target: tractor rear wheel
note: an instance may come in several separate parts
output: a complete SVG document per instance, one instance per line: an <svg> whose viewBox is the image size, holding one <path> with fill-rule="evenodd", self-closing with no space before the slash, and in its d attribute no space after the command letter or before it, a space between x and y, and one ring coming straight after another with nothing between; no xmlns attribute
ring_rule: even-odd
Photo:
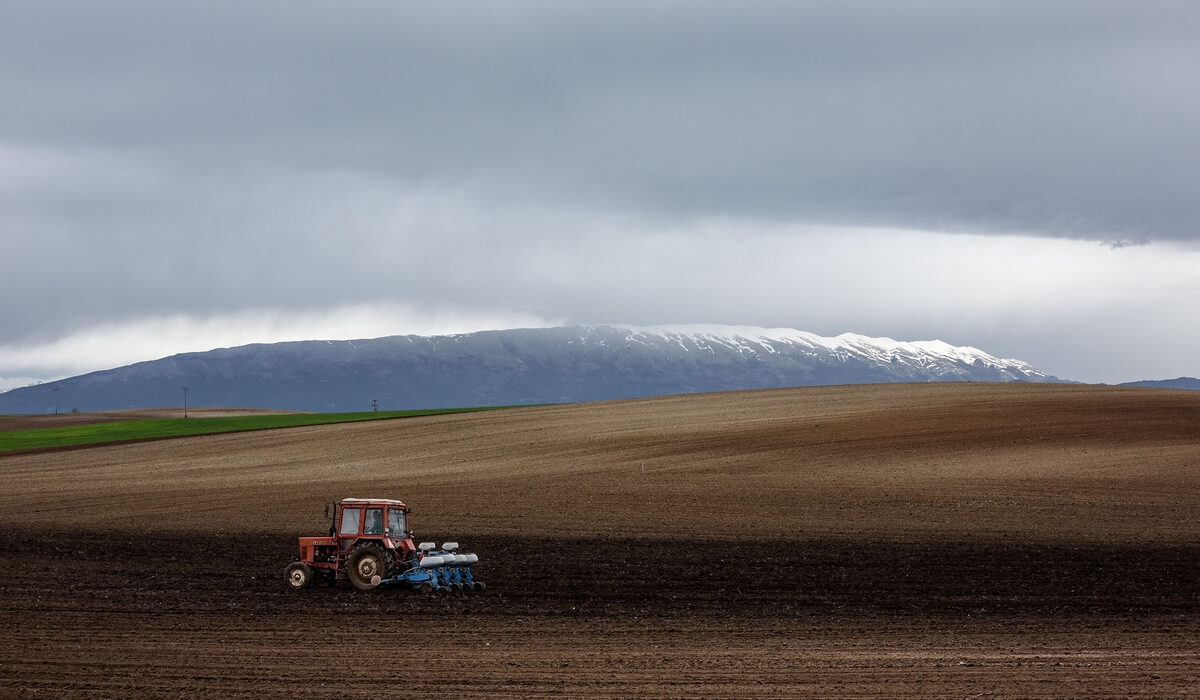
<svg viewBox="0 0 1200 700"><path fill-rule="evenodd" d="M302 562L297 561L289 565L285 570L285 578L288 589L296 591L309 587L313 579L313 572L311 568Z"/></svg>
<svg viewBox="0 0 1200 700"><path fill-rule="evenodd" d="M377 544L370 542L357 546L347 560L347 575L352 585L359 591L368 591L374 589L380 584L381 580L389 577L392 567L392 559L390 555L384 548Z"/></svg>

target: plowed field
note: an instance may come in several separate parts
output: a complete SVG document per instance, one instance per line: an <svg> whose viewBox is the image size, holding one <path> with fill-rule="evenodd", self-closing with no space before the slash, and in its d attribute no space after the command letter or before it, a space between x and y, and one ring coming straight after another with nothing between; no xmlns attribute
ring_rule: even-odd
<svg viewBox="0 0 1200 700"><path fill-rule="evenodd" d="M691 396L314 427L0 456L4 494L1 596L8 642L0 653L0 695L21 697L236 696L322 695L353 697L433 695L740 696L1178 696L1200 694L1200 392L1068 386L950 384L819 388ZM424 539L455 539L482 557L476 574L490 585L483 594L441 596L315 588L295 594L283 590L282 568L295 557L295 536L323 532L322 503L346 496L399 497L414 506L411 526Z"/></svg>

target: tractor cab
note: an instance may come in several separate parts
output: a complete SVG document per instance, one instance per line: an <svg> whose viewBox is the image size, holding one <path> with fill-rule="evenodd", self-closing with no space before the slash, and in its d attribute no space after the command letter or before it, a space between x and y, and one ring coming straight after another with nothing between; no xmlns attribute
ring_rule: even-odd
<svg viewBox="0 0 1200 700"><path fill-rule="evenodd" d="M405 504L397 500L348 498L326 506L326 517L331 517L331 535L337 542L338 549L342 552L348 552L365 539L378 541L399 558L405 558L415 549L407 527L407 516L409 509Z"/></svg>

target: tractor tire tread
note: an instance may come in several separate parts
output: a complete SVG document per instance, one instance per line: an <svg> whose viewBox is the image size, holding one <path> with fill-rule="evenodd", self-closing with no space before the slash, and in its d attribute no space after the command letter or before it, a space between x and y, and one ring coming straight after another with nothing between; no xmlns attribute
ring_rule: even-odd
<svg viewBox="0 0 1200 700"><path fill-rule="evenodd" d="M380 570L377 575L382 579L388 578L393 570L394 564L393 558L390 552L380 544L372 541L357 545L351 552L347 560L346 568L347 576L354 588L360 591L369 591L379 587L368 579L361 578L357 570L357 564L362 557L368 554L374 555L380 561Z"/></svg>

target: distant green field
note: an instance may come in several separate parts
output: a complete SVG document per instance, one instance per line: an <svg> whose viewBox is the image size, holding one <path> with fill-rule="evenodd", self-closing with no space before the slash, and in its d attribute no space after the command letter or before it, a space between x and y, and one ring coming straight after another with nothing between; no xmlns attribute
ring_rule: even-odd
<svg viewBox="0 0 1200 700"><path fill-rule="evenodd" d="M0 452L6 451L197 435L374 420L489 410L505 407L485 407L481 408L465 408L347 413L289 414L194 418L154 419L120 421L54 428L0 431Z"/></svg>

